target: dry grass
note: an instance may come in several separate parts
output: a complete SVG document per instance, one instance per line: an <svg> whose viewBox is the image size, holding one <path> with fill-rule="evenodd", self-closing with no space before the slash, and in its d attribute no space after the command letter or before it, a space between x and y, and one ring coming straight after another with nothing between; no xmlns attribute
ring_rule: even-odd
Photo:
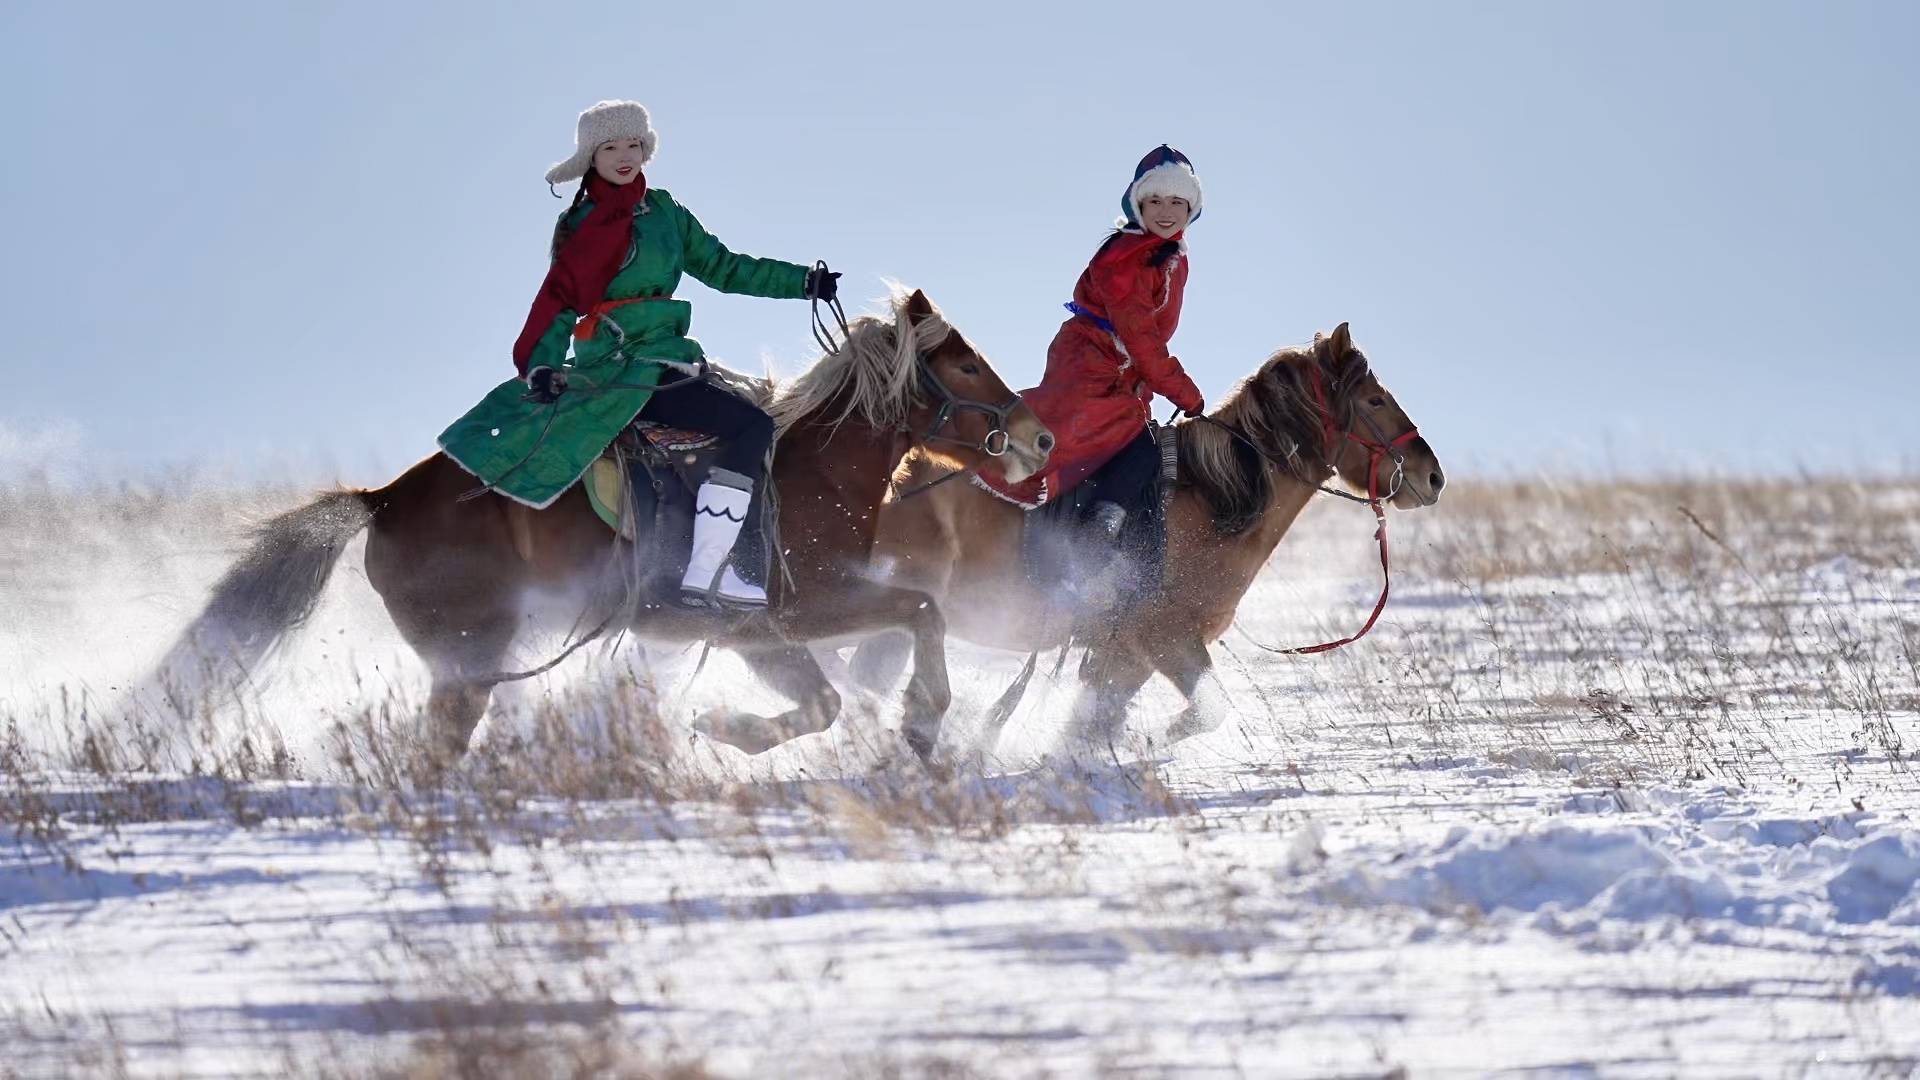
<svg viewBox="0 0 1920 1080"><path fill-rule="evenodd" d="M1900 602L1920 568L1920 482L1704 481L1461 484L1438 509L1395 519L1402 581L1425 581L1429 592L1472 605L1480 615L1469 633L1457 621L1406 619L1394 647L1339 657L1352 675L1332 681L1355 710L1402 717L1431 749L1483 751L1507 759L1551 761L1586 755L1597 781L1620 783L1713 776L1736 781L1767 756L1770 742L1793 746L1812 725L1845 727L1860 758L1905 772L1914 755L1892 720L1920 711L1920 616ZM1769 738L1738 742L1758 724Z"/></svg>
<svg viewBox="0 0 1920 1080"><path fill-rule="evenodd" d="M1860 750L1903 765L1912 756L1889 718L1920 709L1920 619L1875 606L1859 585L1920 567L1920 482L1683 481L1459 483L1439 509L1395 519L1403 576L1448 584L1482 611L1477 634L1410 623L1400 648L1338 654L1357 677L1331 680L1350 707L1409 720L1431 747L1471 745L1513 758L1562 755L1571 747L1609 747L1605 768L1705 775L1737 771L1753 750L1728 746L1721 732L1730 711L1797 708L1854 725ZM22 839L50 841L64 812L103 824L203 812L251 825L277 809L260 791L321 780L342 815L424 833L426 850L518 828L516 816L529 800L577 808L630 799L670 822L674 805L689 800L730 806L742 819L801 812L871 847L896 830L995 837L1016 824L1095 822L1107 787L1067 780L1044 793L975 776L941 783L909 767L849 781L715 785L669 767L688 734L658 717L655 688L630 677L542 701L519 734L474 756L446 796L418 753L419 704L393 688L371 687L357 716L336 725L323 779L293 759L273 723L209 696L188 707L190 728L153 711L120 709L97 687L62 688L57 699L0 705L0 822ZM255 491L202 496L129 490L78 498L0 488L0 572L11 606L59 605L63 579L38 569L88 545L178 552L213 535L230 538L297 492ZM1176 818L1186 810L1148 768L1131 779L1140 806ZM1863 567L1837 596L1808 583L1807 570L1841 558ZM1620 597L1601 620L1564 596L1598 591ZM59 801L47 795L55 776L66 786ZM183 774L202 787L161 782Z"/></svg>
<svg viewBox="0 0 1920 1080"><path fill-rule="evenodd" d="M1683 574L1705 582L1737 574L1769 574L1801 568L1809 558L1847 557L1875 567L1913 567L1920 552L1920 481L1888 481L1872 484L1817 480L1696 480L1583 482L1538 480L1500 484L1466 482L1450 487L1436 515L1445 517L1444 540L1436 545L1434 563L1424 553L1408 566L1411 572L1482 584L1518 577L1617 574L1635 570Z"/></svg>
<svg viewBox="0 0 1920 1080"><path fill-rule="evenodd" d="M356 715L335 725L324 762L301 762L268 719L221 699L196 702L187 729L86 686L25 703L0 701L0 837L82 869L69 836L180 818L261 830L289 822L399 840L450 911L465 903L458 884L512 856L520 883L492 900L484 948L450 949L396 917L372 975L387 992L359 1021L376 1033L405 1033L405 1051L372 1072L288 1051L289 1076L624 1076L696 1080L712 1075L698 1055L643 1058L627 1041L616 1001L650 985L620 947L643 929L607 914L563 874L593 863L597 844L622 837L691 838L768 866L797 842L840 850L852 859L907 857L940 842L993 846L1019 828L1057 828L1068 865L1079 829L1125 818L1201 828L1192 794L1171 789L1154 766L1033 780L967 772L938 780L907 763L855 779L719 782L679 769L690 734L659 715L657 688L625 676L537 701L514 729L447 776L424 765L416 739L420 704L392 687L370 687ZM1403 579L1476 607L1476 625L1407 619L1385 644L1328 658L1306 719L1378 724L1402 757L1472 753L1519 769L1568 772L1629 802L1641 786L1707 777L1742 783L1815 725L1848 731L1854 753L1833 766L1911 778L1913 754L1897 721L1920 710L1920 620L1884 600L1920 568L1920 482L1701 481L1458 485L1439 509L1395 519ZM197 501L176 493L121 492L83 500L0 490L0 588L28 621L58 618L73 580L40 572L78 549L106 559L131 536L148 551L218 554L203 523L261 516L282 493L244 493ZM67 1046L74 1076L126 1072L112 1016L68 1016L0 1014L4 1037ZM880 1056L846 1061L847 1076L981 1076L963 1060ZM1261 932L1226 879L1194 883L1219 892L1218 926L1251 936ZM538 965L499 961L552 949L565 948L565 986ZM1297 763L1266 761L1259 765L1311 794ZM1841 558L1852 564L1837 595L1818 571ZM184 573L161 569L158 587L176 587Z"/></svg>

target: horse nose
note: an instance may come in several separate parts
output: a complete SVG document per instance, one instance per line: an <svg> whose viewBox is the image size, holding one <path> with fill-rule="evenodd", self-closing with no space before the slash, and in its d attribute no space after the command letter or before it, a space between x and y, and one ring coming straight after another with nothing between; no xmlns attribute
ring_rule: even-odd
<svg viewBox="0 0 1920 1080"><path fill-rule="evenodd" d="M1438 496L1445 485L1445 478L1441 471L1437 468L1430 473L1429 482L1429 489L1430 495Z"/></svg>
<svg viewBox="0 0 1920 1080"><path fill-rule="evenodd" d="M1050 454L1056 443L1054 436L1048 431L1043 431L1035 439L1035 447L1042 454Z"/></svg>

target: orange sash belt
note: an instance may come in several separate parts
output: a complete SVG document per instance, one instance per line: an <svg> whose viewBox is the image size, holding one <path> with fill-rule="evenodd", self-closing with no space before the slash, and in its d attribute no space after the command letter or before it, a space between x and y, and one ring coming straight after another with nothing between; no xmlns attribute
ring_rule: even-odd
<svg viewBox="0 0 1920 1080"><path fill-rule="evenodd" d="M588 341L597 327L599 321L614 309L631 304L652 301L673 299L670 295L612 300L603 300L577 321L573 331L574 341Z"/></svg>

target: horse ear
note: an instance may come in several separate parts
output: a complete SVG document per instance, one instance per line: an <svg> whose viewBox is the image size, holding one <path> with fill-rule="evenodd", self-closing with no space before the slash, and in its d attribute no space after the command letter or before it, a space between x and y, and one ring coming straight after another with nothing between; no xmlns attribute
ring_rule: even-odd
<svg viewBox="0 0 1920 1080"><path fill-rule="evenodd" d="M1330 349L1333 358L1337 360L1345 357L1353 348L1348 323L1343 322L1335 330L1330 337Z"/></svg>
<svg viewBox="0 0 1920 1080"><path fill-rule="evenodd" d="M934 309L932 304L921 289L915 289L907 299L905 310L910 323L915 324L934 313Z"/></svg>

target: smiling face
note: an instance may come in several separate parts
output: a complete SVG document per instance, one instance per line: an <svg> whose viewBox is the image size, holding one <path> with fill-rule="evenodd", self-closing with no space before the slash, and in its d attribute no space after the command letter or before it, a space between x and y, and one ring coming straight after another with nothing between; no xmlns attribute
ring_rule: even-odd
<svg viewBox="0 0 1920 1080"><path fill-rule="evenodd" d="M1146 231L1163 239L1172 239L1185 229L1190 221L1191 209L1187 201L1183 198L1172 196L1150 195L1139 203L1140 223Z"/></svg>
<svg viewBox="0 0 1920 1080"><path fill-rule="evenodd" d="M625 185L640 176L645 156L642 142L637 139L617 139L603 143L596 148L593 158L593 168L602 179L614 185Z"/></svg>

